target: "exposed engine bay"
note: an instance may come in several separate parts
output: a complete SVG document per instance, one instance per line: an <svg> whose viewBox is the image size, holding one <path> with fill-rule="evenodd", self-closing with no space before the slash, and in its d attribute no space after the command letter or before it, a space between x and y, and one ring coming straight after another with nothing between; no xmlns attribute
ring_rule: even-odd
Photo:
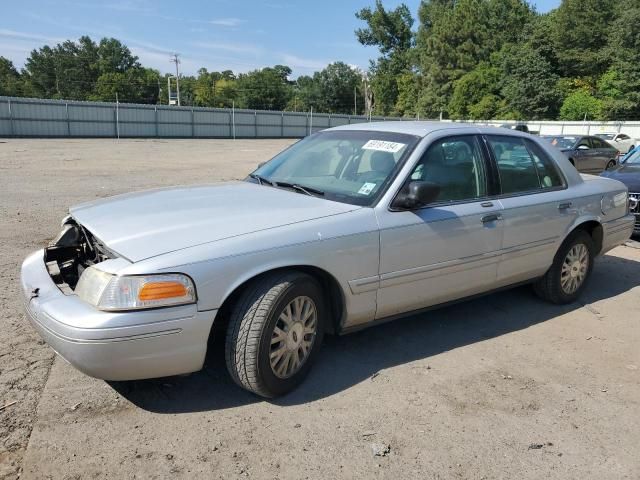
<svg viewBox="0 0 640 480"><path fill-rule="evenodd" d="M63 292L69 293L74 290L82 273L86 268L117 256L101 243L87 230L70 217L63 223L63 229L60 233L45 250L45 262L49 273L53 280Z"/></svg>

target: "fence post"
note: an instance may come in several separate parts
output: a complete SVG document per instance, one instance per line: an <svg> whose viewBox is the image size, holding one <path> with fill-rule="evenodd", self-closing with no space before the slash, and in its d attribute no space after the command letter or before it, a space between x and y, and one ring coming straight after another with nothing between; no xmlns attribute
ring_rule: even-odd
<svg viewBox="0 0 640 480"><path fill-rule="evenodd" d="M231 117L232 127L233 138L235 141L236 137L235 118L235 103L233 100L232 105L232 113Z"/></svg>
<svg viewBox="0 0 640 480"><path fill-rule="evenodd" d="M116 92L116 106L114 111L115 121L115 131L117 139L119 140L120 136L119 127L119 105L118 96Z"/></svg>
<svg viewBox="0 0 640 480"><path fill-rule="evenodd" d="M313 131L313 107L310 107L309 127L309 135L312 135Z"/></svg>
<svg viewBox="0 0 640 480"><path fill-rule="evenodd" d="M13 137L14 135L14 126L13 113L11 99L8 99L9 120L10 124L10 136Z"/></svg>
<svg viewBox="0 0 640 480"><path fill-rule="evenodd" d="M157 139L159 136L159 128L158 111L157 104L154 108L155 127L155 135Z"/></svg>
<svg viewBox="0 0 640 480"><path fill-rule="evenodd" d="M258 138L258 133L257 116L257 110L254 110L254 128L255 138Z"/></svg>
<svg viewBox="0 0 640 480"><path fill-rule="evenodd" d="M351 115L349 115L348 118L348 123L350 126L351 122Z"/></svg>
<svg viewBox="0 0 640 480"><path fill-rule="evenodd" d="M191 113L191 123L192 137L195 137L195 116L194 109L192 106Z"/></svg>
<svg viewBox="0 0 640 480"><path fill-rule="evenodd" d="M68 102L65 102L66 119L67 127L67 136L70 137L71 137L70 119L69 114L69 107Z"/></svg>
<svg viewBox="0 0 640 480"><path fill-rule="evenodd" d="M284 112L281 112L281 138L284 138Z"/></svg>

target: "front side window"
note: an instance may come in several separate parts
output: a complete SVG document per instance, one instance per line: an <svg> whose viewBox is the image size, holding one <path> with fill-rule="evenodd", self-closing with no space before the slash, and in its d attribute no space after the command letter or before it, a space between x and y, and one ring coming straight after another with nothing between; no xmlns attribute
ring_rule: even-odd
<svg viewBox="0 0 640 480"><path fill-rule="evenodd" d="M561 179L542 150L532 142L525 143L524 139L518 137L502 136L488 136L488 142L496 160L500 181L502 194L509 194L529 192L563 185Z"/></svg>
<svg viewBox="0 0 640 480"><path fill-rule="evenodd" d="M383 192L391 181L407 156L418 142L420 138L412 135L388 132L356 130L338 130L321 132L306 138L293 145L253 172L248 180L261 183L263 185L311 193L330 200L365 206L371 206Z"/></svg>
<svg viewBox="0 0 640 480"><path fill-rule="evenodd" d="M576 148L581 149L591 149L592 147L592 145L589 138L586 137L581 139Z"/></svg>
<svg viewBox="0 0 640 480"><path fill-rule="evenodd" d="M429 148L411 174L410 180L428 181L440 186L440 194L435 202L448 202L480 198L487 195L487 183L483 157L477 136L455 136L435 141Z"/></svg>

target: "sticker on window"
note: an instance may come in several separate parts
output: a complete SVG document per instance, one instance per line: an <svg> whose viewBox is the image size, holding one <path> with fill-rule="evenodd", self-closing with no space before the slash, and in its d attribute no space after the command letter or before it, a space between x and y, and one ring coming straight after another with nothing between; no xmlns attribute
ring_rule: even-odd
<svg viewBox="0 0 640 480"><path fill-rule="evenodd" d="M406 144L394 142L378 140L370 140L364 145L363 145L362 149L366 150L385 151L383 152L395 153L399 152Z"/></svg>
<svg viewBox="0 0 640 480"><path fill-rule="evenodd" d="M359 194L366 195L370 195L376 186L376 183L364 183L358 192Z"/></svg>

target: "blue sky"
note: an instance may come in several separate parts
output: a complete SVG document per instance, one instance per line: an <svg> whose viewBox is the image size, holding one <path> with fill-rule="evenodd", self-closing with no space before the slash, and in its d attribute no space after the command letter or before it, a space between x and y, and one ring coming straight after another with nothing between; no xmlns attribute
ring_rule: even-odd
<svg viewBox="0 0 640 480"><path fill-rule="evenodd" d="M95 39L111 35L125 42L145 65L165 72L170 70L169 56L173 51L181 54L183 73L193 74L202 66L211 71L230 69L238 73L276 64L286 64L292 68L295 76L312 73L333 61L341 60L355 66L366 68L370 58L376 58L376 49L360 46L352 32L362 24L353 15L358 9L375 4L373 0L189 0L22 0L4 5L0 26L0 55L10 58L20 68L31 50L46 43L53 44L66 39L75 39L86 33ZM561 0L538 0L533 2L538 10L544 12L556 7ZM421 0L405 0L415 17ZM384 1L385 7L396 7L400 0Z"/></svg>

